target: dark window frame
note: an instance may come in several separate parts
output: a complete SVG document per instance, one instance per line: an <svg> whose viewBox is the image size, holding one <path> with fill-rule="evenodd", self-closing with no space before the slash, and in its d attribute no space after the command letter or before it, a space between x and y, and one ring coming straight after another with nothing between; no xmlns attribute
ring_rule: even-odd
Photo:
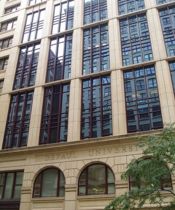
<svg viewBox="0 0 175 210"><path fill-rule="evenodd" d="M33 5L42 3L48 1L46 0L39 0L39 3L38 1L37 3L38 0L29 0L28 4L29 6L33 6ZM33 1L33 2L32 3L32 1Z"/></svg>
<svg viewBox="0 0 175 210"><path fill-rule="evenodd" d="M32 110L33 98L34 91L32 90L33 91L18 93L16 94L11 96L11 98L9 108L8 115L4 137L3 144L3 149L23 147L23 146L27 146L28 137L29 131L30 122L30 118ZM22 101L22 109L21 116L17 114L20 114L20 108L21 110L20 103L20 97L24 97L24 99ZM15 133L16 134L18 135L18 139L16 139L17 142L14 141L15 137ZM25 141L21 138L24 137L25 140L25 134L27 134L27 138ZM29 100L27 100L28 98L29 96ZM23 140L24 142L21 141ZM15 108L15 112L14 110Z"/></svg>
<svg viewBox="0 0 175 210"><path fill-rule="evenodd" d="M169 3L173 3L173 1L171 0L156 0L157 5Z"/></svg>
<svg viewBox="0 0 175 210"><path fill-rule="evenodd" d="M163 123L160 102L156 74L156 70L154 65L150 65L148 66L140 67L129 70L123 71L124 83L125 105L126 113L126 117L127 129L128 133L146 131L146 130L159 129L163 127ZM154 79L156 83L156 87L148 87L149 83L149 79L153 79L152 78ZM141 122L146 119L149 120L149 128L145 126L147 125L148 127L148 124L142 124ZM129 74L130 72L133 76L134 74L133 78L128 78L124 76L128 74ZM139 82L136 86L137 81L143 81L143 87ZM159 120L156 125L156 118L159 117ZM147 69L151 71L148 75ZM136 76L137 72L142 75L137 75ZM156 105L154 109L154 106L151 105ZM144 107L143 105L148 105ZM154 120L153 116L154 118L155 116L155 122ZM133 87L130 86L133 84ZM134 126L133 123L133 119L134 121Z"/></svg>
<svg viewBox="0 0 175 210"><path fill-rule="evenodd" d="M73 3L74 6L74 0L67 0L67 1L59 3L59 4L54 5L54 12L52 24L52 34L56 34L67 30L71 30L73 28L74 16L74 7L73 5L73 10L71 10L70 3ZM67 7L67 13L65 18L62 13L62 8L64 4L68 4L66 5ZM60 10L59 15L55 15L55 13L56 7L60 7ZM61 24L64 23L65 21L65 29L61 30ZM57 32L53 32L54 30L54 26L57 26L58 27L56 31ZM69 25L70 22L70 27Z"/></svg>
<svg viewBox="0 0 175 210"><path fill-rule="evenodd" d="M43 101L42 115L41 122L39 144L48 144L66 142L68 137L64 135L64 136L61 140L61 129L64 128L63 130L65 129L64 133L65 133L65 131L67 136L68 131L68 125L69 107L70 87L70 83L63 83L59 84L46 87L45 89ZM58 102L57 111L55 114L54 107L54 102L55 95L58 95L59 100ZM64 108L66 108L65 112L62 111L63 107L63 96L67 97L68 102L68 106ZM50 113L49 114L45 114L45 110L47 105L47 103L49 100L49 96L51 96L50 102L50 110L49 108ZM53 141L51 133L52 130L52 133L55 128L56 130L56 140ZM44 135L44 131L47 132L47 139L45 139ZM69 89L65 93L64 91L64 87ZM60 88L59 92L55 91L56 88ZM49 93L50 90L51 93ZM64 115L63 116L63 117L60 116ZM47 91L48 93L46 94Z"/></svg>
<svg viewBox="0 0 175 210"><path fill-rule="evenodd" d="M4 79L0 79L0 95L2 92L4 81Z"/></svg>
<svg viewBox="0 0 175 210"><path fill-rule="evenodd" d="M11 30L15 29L17 20L17 18L15 18L5 21L1 22L0 28L0 32L10 31ZM8 28L10 24L10 29L8 29Z"/></svg>
<svg viewBox="0 0 175 210"><path fill-rule="evenodd" d="M31 86L35 85L36 74L37 70L38 63L40 50L40 42L34 42L34 43L21 47L20 50L18 59L18 63L16 69L15 78L13 86L13 89L17 89ZM24 57L24 61L20 61L20 56L24 55L22 53L23 50L25 50ZM31 58L29 64L28 61L28 56L31 55ZM36 55L36 51L38 51L38 55ZM29 51L30 48L32 48L32 51ZM32 52L32 54L27 54L30 52ZM20 80L20 82L16 82L19 80ZM24 81L27 80L26 82ZM28 69L27 67L28 65ZM21 65L23 66L20 66Z"/></svg>
<svg viewBox="0 0 175 210"><path fill-rule="evenodd" d="M6 70L8 65L9 56L4 56L6 57L1 57L0 60L0 65L1 63L0 67L0 71ZM2 65L2 69L1 67Z"/></svg>
<svg viewBox="0 0 175 210"><path fill-rule="evenodd" d="M57 80L68 79L71 77L72 59L72 44L73 38L72 33L67 33L69 34L64 34L66 35L56 37L50 40L50 44L49 51L47 69L46 78L46 82L56 81ZM56 54L55 58L52 58L51 51L52 46L55 46L56 48ZM58 55L61 44L64 44L63 54L60 56ZM59 41L62 39L64 39L63 43ZM51 43L55 41L56 41L56 45ZM70 50L69 45L71 45L71 49ZM61 63L60 61L62 61L62 65ZM68 67L68 69L65 68ZM67 73L66 71L67 69Z"/></svg>
<svg viewBox="0 0 175 210"><path fill-rule="evenodd" d="M13 36L8 36L10 37L6 37L0 40L0 50L6 49L12 46Z"/></svg>
<svg viewBox="0 0 175 210"><path fill-rule="evenodd" d="M111 98L111 79L110 75L104 75L102 76L90 77L90 78L82 80L82 90L81 97L82 95L81 106L81 135L80 135L82 140L89 138L94 138L108 136L112 135L112 111L110 107L112 106ZM94 87L100 87L100 95L99 99L100 101L100 107L98 107L98 105L92 103L94 102L93 93ZM87 101L85 102L89 104L90 108L88 108L84 109L83 102L84 104L83 97L84 97L83 93L84 89L88 89L88 94L90 94L89 103ZM96 122L97 124L98 122L99 121L100 125L100 131L101 135L98 136L97 132L95 133L94 134L95 130L93 130L94 126L94 122L96 130L97 128ZM85 127L84 123L85 124L86 124L89 129L88 133L87 137L83 131L83 127ZM91 86L87 88L83 88L83 82L89 82ZM93 86L93 81L96 79L100 80L100 85L97 85ZM103 93L103 87L105 87L109 88L107 96ZM108 130L107 134L106 132L105 123L107 120L109 124ZM103 79L107 78L106 77L109 79L109 83L105 84L103 84ZM106 113L109 116L106 120L104 115L105 111L109 111ZM100 115L100 120L99 120L97 120L99 116L95 116L98 112ZM105 96L106 98L107 97L107 104L104 103ZM82 118L84 114L86 117ZM85 121L89 120L89 122L88 123ZM86 113L86 110L88 110L88 113ZM109 102L110 100L110 104L108 104ZM90 115L88 118L88 114ZM107 109L104 108L107 107Z"/></svg>
<svg viewBox="0 0 175 210"><path fill-rule="evenodd" d="M153 60L153 54L151 41L150 34L148 26L147 16L145 12L126 17L120 19L119 23L120 25L120 34L121 42L122 60L123 66L125 66L146 62Z"/></svg>
<svg viewBox="0 0 175 210"><path fill-rule="evenodd" d="M39 9L39 10L31 12L26 15L26 19L24 28L23 32L22 43L30 42L31 41L35 41L37 39L41 39L43 32L44 23L44 19L41 19L40 21L41 13L46 11L44 10L46 9ZM35 22L33 22L35 14L36 14L38 13L37 21ZM29 24L27 26L27 22L28 18L31 14L31 19ZM31 39L31 35L34 30L34 35L33 39ZM41 30L41 36L37 37L40 30ZM25 34L28 37L26 38L25 39Z"/></svg>
<svg viewBox="0 0 175 210"><path fill-rule="evenodd" d="M114 186L114 191L115 189L115 176L113 170L106 164L105 163L97 162L98 163L94 163L90 164L83 169L80 174L78 180L78 196L96 195L112 194L114 193L108 193L108 186L109 184L113 184ZM88 178L88 171L91 166L95 166L96 165L100 165L104 167L105 169L105 185L104 190L105 188L105 193L103 194L101 193L97 194L93 193L95 194L89 194L88 191L89 187ZM113 176L114 182L110 183L108 181L108 170L110 171ZM87 173L85 175L86 178L85 181L85 185L80 184L81 178L81 177L83 173ZM81 195L80 192L80 187L85 187L85 194Z"/></svg>
<svg viewBox="0 0 175 210"><path fill-rule="evenodd" d="M84 28L83 35L83 52L82 69L82 73L83 75L109 70L110 68L110 60L109 43L109 39L108 24L106 23L104 24L96 25L96 26L85 29ZM96 35L98 35L99 41L98 45L93 39L95 36L97 39ZM94 62L98 60L96 59L99 59L98 62ZM98 30L97 32L95 31ZM105 43L104 41L105 39Z"/></svg>
<svg viewBox="0 0 175 210"><path fill-rule="evenodd" d="M175 67L175 64L175 59L174 61L170 61L169 63L169 67L171 76L171 78L173 89L174 95L175 93L175 68L174 66L172 69L171 66L173 63Z"/></svg>
<svg viewBox="0 0 175 210"><path fill-rule="evenodd" d="M36 177L33 185L33 190L32 197L35 198L53 197L63 197L65 196L60 196L60 189L61 187L64 191L65 194L65 178L64 174L59 168L55 167L48 167L44 169L39 172ZM42 196L42 191L43 177L43 173L46 171L51 169L52 171L52 169L56 170L58 174L57 175L57 195L55 196ZM37 189L36 185L37 181L38 178L40 180L39 184L40 182L40 187L38 187L39 189L39 195L37 196L35 196L35 190ZM60 181L61 173L64 179L64 186L60 186Z"/></svg>
<svg viewBox="0 0 175 210"><path fill-rule="evenodd" d="M20 4L16 4L5 8L4 10L4 14L9 14L13 12L15 12L19 10Z"/></svg>
<svg viewBox="0 0 175 210"><path fill-rule="evenodd" d="M93 5L93 1L92 0L88 3L91 5L86 5L84 0L84 10L83 15L84 13L83 22L84 24L88 24L99 21L106 19L107 19L108 15L107 2L107 0L98 0L98 1L97 5ZM96 13L95 12L98 14L98 18L94 20L93 19L94 17L92 16ZM89 16L91 20L86 21L86 16Z"/></svg>
<svg viewBox="0 0 175 210"><path fill-rule="evenodd" d="M118 2L118 9L119 15L122 15L137 11L145 8L145 5L144 0L134 1L136 0L129 0L131 1L125 0L120 0L116 1ZM130 12L129 5L132 1L134 4L134 6ZM121 10L122 6L125 6L125 9L127 9L127 11L123 11ZM140 2L144 3L141 5L139 5Z"/></svg>
<svg viewBox="0 0 175 210"><path fill-rule="evenodd" d="M175 10L175 5L171 5L173 6L167 6L160 9L159 10L159 17L162 31L164 40L164 42L166 50L167 56L172 57L170 56L175 56L175 24L173 18L174 20ZM173 14L172 12L173 10Z"/></svg>
<svg viewBox="0 0 175 210"><path fill-rule="evenodd" d="M15 201L20 201L20 197L19 199L14 199L14 194L16 185L17 186L21 186L22 188L23 182L23 176L22 179L22 183L20 184L16 184L16 179L17 173L23 173L24 176L24 170L16 170L10 171L10 170L8 171L0 171L0 174L4 174L4 183L1 185L0 186L1 187L3 188L2 193L2 198L0 198L0 203L2 202L6 203L4 202ZM9 199L5 199L4 196L6 185L7 180L7 176L10 172L10 174L12 173L14 174L13 185L12 184L13 188L12 186L11 198Z"/></svg>

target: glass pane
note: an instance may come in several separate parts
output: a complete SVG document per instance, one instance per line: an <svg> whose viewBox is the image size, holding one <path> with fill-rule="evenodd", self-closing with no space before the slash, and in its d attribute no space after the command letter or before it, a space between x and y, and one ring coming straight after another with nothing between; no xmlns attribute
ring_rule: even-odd
<svg viewBox="0 0 175 210"><path fill-rule="evenodd" d="M58 170L54 169L49 169L44 172L43 173L42 188L42 195L43 197L48 196L57 196L57 184L58 174Z"/></svg>
<svg viewBox="0 0 175 210"><path fill-rule="evenodd" d="M59 189L59 196L62 197L65 195L65 191L64 187L63 187Z"/></svg>
<svg viewBox="0 0 175 210"><path fill-rule="evenodd" d="M88 170L88 194L104 194L105 192L105 177L106 179L105 167L106 166L102 165L98 164L100 165L94 165L89 167Z"/></svg>
<svg viewBox="0 0 175 210"><path fill-rule="evenodd" d="M4 183L4 179L5 175L6 174L2 173L0 175L0 185L3 185Z"/></svg>
<svg viewBox="0 0 175 210"><path fill-rule="evenodd" d="M34 190L34 197L40 197L41 181L41 174L40 174L35 181Z"/></svg>
<svg viewBox="0 0 175 210"><path fill-rule="evenodd" d="M4 187L0 186L0 199L2 199L3 188Z"/></svg>
<svg viewBox="0 0 175 210"><path fill-rule="evenodd" d="M109 168L108 170L108 183L114 183L114 176L111 170Z"/></svg>
<svg viewBox="0 0 175 210"><path fill-rule="evenodd" d="M85 185L86 183L86 174L87 170L85 170L81 175L80 179L79 180L79 185Z"/></svg>
<svg viewBox="0 0 175 210"><path fill-rule="evenodd" d="M16 175L16 185L22 185L23 173L24 172L17 172Z"/></svg>
<svg viewBox="0 0 175 210"><path fill-rule="evenodd" d="M14 199L19 199L21 194L21 186L16 186L14 192Z"/></svg>
<svg viewBox="0 0 175 210"><path fill-rule="evenodd" d="M108 184L108 194L112 194L115 193L115 184Z"/></svg>
<svg viewBox="0 0 175 210"><path fill-rule="evenodd" d="M86 187L85 186L81 186L80 188L79 186L79 195L85 195L86 193Z"/></svg>
<svg viewBox="0 0 175 210"><path fill-rule="evenodd" d="M4 197L6 199L11 199L13 187L14 179L14 173L9 173L7 174L6 183Z"/></svg>

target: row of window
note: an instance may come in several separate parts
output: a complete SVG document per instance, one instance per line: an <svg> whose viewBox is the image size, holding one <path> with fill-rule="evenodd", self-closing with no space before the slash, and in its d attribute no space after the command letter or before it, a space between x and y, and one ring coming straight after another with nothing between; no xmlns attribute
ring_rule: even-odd
<svg viewBox="0 0 175 210"><path fill-rule="evenodd" d="M62 4L55 5L54 12L53 22L52 27L52 34L58 33L67 30L71 29L73 27L74 9L74 2L73 0L69 0L65 2L60 3ZM45 11L44 9L40 11L36 11L27 15L25 28L24 31L23 42L30 41L41 38L44 19L44 15ZM105 0L85 0L84 9L84 24L88 24L89 23L94 22L108 18L107 17L107 1ZM124 0L120 0L118 1L119 5L119 10L121 15L124 11L124 13L127 11L134 11L138 9L143 9L144 7L144 0L135 1L133 0L128 1ZM1 24L1 31L8 30L8 25L12 25L8 22L12 22L11 21L7 21L7 22ZM7 11L13 11L13 9L18 9L18 5L15 5L10 9ZM38 3L38 1L34 0L36 1L30 1L32 5L32 3Z"/></svg>
<svg viewBox="0 0 175 210"><path fill-rule="evenodd" d="M4 10L4 14L7 14L18 11L20 6L20 4L16 4L9 7L6 7Z"/></svg>
<svg viewBox="0 0 175 210"><path fill-rule="evenodd" d="M153 56L146 14L140 14L125 18L120 20L121 45L123 65L125 66L152 60ZM110 69L109 58L108 24L100 25L90 28L84 30L83 41L83 74L87 74ZM62 79L70 78L71 72L72 37L72 34L63 36L51 40L48 65L47 82ZM24 66L26 66L26 62L28 62L27 68L28 74L32 82L28 81L23 85L14 85L14 88L26 87L34 84L39 52L39 46L37 50L28 50L32 47L26 46L26 50L21 48L17 70L16 75L17 73L18 81L23 79L18 77L26 76ZM174 23L173 19L175 14L174 10L175 6L160 9L160 16L163 33L168 56L174 56L175 54ZM41 10L28 15L24 32L23 41L29 41L40 38L42 33L43 21L45 10ZM11 46L12 42L12 37L7 37L7 38L0 40L0 50ZM16 19L1 24L1 31L15 26ZM63 23L61 19L59 19L64 26L59 26L62 28L72 25L72 19L70 19L70 24ZM35 63L35 65L31 65L30 61ZM68 4L72 4L71 0ZM55 14L57 10L55 6ZM58 25L52 25L57 27Z"/></svg>
<svg viewBox="0 0 175 210"><path fill-rule="evenodd" d="M0 32L2 32L10 30L15 29L16 25L16 23L17 19L15 18L16 19L9 20L5 22L2 22L0 28Z"/></svg>
<svg viewBox="0 0 175 210"><path fill-rule="evenodd" d="M123 65L125 66L152 60L153 56L147 20L145 13L124 18L120 20L121 45ZM83 38L83 60L82 73L87 74L110 69L109 56L109 49L108 26L107 24L104 24L86 29L84 29ZM71 72L72 39L72 34L67 34L51 40L48 62L48 69L46 81L48 82L57 80L70 78ZM31 46L22 47L20 51L19 59L16 74L16 78L15 83L19 83L19 80L24 80L21 77L28 75L32 81L24 82L26 84L15 84L13 88L27 87L35 84L35 77L39 53L39 44L34 44ZM164 38L168 56L174 56L175 52L174 25L173 17L174 17L175 6L160 10L160 15ZM44 10L42 10L29 15L28 16L24 32L23 40L27 41L40 38L43 24ZM0 40L0 50L11 46L12 42L12 36L4 39ZM2 27L8 27L8 24L2 25ZM11 27L13 25L11 21L10 23ZM27 74L23 72L27 70Z"/></svg>
<svg viewBox="0 0 175 210"><path fill-rule="evenodd" d="M79 177L78 184L78 196L89 195L114 194L115 194L115 177L113 172L106 164L100 163L94 163L96 164L91 164L84 168ZM33 187L33 198L42 197L64 197L65 191L65 178L63 172L59 169L55 167L50 167L40 171L40 173L36 176ZM11 200L20 200L20 194L22 185L23 177L23 171L16 171L14 172L0 172L0 202L4 200L6 201ZM162 177L160 181L160 189L172 189L172 185L171 176L167 167L163 166L166 172L166 176ZM146 184L143 179L141 180L135 180L134 177L129 177L129 189L136 188L145 188ZM142 159L138 161L138 164L149 159Z"/></svg>
<svg viewBox="0 0 175 210"><path fill-rule="evenodd" d="M11 37L7 37L5 38L0 40L0 50L3 49L5 49L11 47L12 45L13 36L9 36Z"/></svg>
<svg viewBox="0 0 175 210"><path fill-rule="evenodd" d="M128 133L133 132L155 129L162 128L163 126L158 89L155 70L154 66L147 66L131 70L124 71L124 88L126 105L127 127ZM111 98L111 77L108 75L85 79L82 82L81 131L81 139L113 135L112 134L112 121ZM46 144L50 143L63 142L67 141L69 103L70 83L64 84L53 85L45 88L40 133L40 144ZM12 96L9 111L4 140L3 148L8 148L26 146L27 143L32 105L33 91L16 94ZM172 81L175 89L175 62L170 62L170 69L172 77Z"/></svg>
<svg viewBox="0 0 175 210"><path fill-rule="evenodd" d="M105 0L84 0L84 24L85 24L101 20L106 18L107 16L107 1ZM144 0L136 0L138 1L132 0L117 0L118 4L119 15L125 14L143 9L145 8L145 5ZM20 5L21 4L18 4L5 8L4 14L7 14L18 10ZM34 5L38 3L44 2L47 0L29 0L28 6L29 5ZM156 0L157 4L160 4L172 2L175 0ZM65 4L66 4L66 2L62 3Z"/></svg>
<svg viewBox="0 0 175 210"><path fill-rule="evenodd" d="M0 59L0 71L5 70L7 69L8 61L8 56L6 57L4 57Z"/></svg>
<svg viewBox="0 0 175 210"><path fill-rule="evenodd" d="M122 7L126 9L127 8L126 12L130 12L140 9L144 8L144 0L136 0L138 1L131 0L127 1L129 0L117 0L119 5L119 13L122 14ZM93 9L92 5L97 7L101 7L101 5L104 5L104 3L101 3L102 1L105 2L105 0L99 1L101 0L84 0L85 6L86 7L88 8L88 5L90 10L91 6ZM47 0L29 0L29 5L32 5L46 1ZM175 1L173 0L156 0L157 4L161 4ZM103 10L102 8L100 9Z"/></svg>

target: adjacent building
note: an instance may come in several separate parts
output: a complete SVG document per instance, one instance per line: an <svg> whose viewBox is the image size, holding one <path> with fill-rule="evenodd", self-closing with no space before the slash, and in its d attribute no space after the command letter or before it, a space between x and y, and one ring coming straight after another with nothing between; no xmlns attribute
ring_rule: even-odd
<svg viewBox="0 0 175 210"><path fill-rule="evenodd" d="M168 124L175 122L175 0L169 0L20 0L0 0L0 210L102 210L115 197L127 191L132 187L133 183L121 180L121 176L131 159L142 157L142 153L137 144L137 138L141 136L159 132ZM165 182L166 187L175 187L175 179L172 177ZM155 209L146 205L145 210Z"/></svg>

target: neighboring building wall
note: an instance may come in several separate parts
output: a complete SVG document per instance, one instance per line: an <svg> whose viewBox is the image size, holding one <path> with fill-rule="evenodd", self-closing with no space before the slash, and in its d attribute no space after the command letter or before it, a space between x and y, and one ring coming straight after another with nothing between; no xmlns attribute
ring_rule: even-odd
<svg viewBox="0 0 175 210"><path fill-rule="evenodd" d="M0 80L4 80L3 88L0 94L0 163L0 171L19 170L24 170L23 185L21 193L21 199L20 210L41 210L45 209L50 210L62 209L67 210L102 210L110 201L113 197L128 191L128 183L121 180L121 175L125 170L129 162L134 158L138 158L142 156L140 148L137 147L137 137L151 133L160 132L155 130L128 134L125 95L124 73L132 70L139 69L149 66L154 66L156 74L158 91L158 96L160 103L163 125L175 122L175 104L173 86L168 62L175 60L175 55L167 56L159 15L159 10L175 3L170 1L164 1L165 5L157 5L155 0L144 0L145 8L141 8L137 11L132 11L132 15L124 14L119 15L118 10L118 1L114 0L107 0L108 17L98 21L84 25L83 22L83 0L74 0L74 16L73 29L57 33L61 36L68 34L72 34L72 43L71 74L69 78L61 78L61 80L46 82L47 69L50 43L57 35L51 34L52 28L52 22L54 14L54 6L65 1L55 0L48 0L34 5L28 6L28 2L16 0L10 1L0 0L0 23L17 17L16 28L9 31L0 32L0 41L4 38L13 36L12 46L6 49L0 49L0 59L4 57L9 57L7 69L0 72ZM112 135L95 137L91 131L90 135L91 138L81 139L81 128L82 94L82 81L108 75L110 75L111 86L112 128ZM42 115L44 95L44 88L53 85L66 84L70 84L67 131L67 142L53 144L39 145L40 139L40 132ZM21 48L29 45L35 43L35 40L29 40L22 44L24 30L26 23L26 16L37 11L45 9L44 21L42 26L43 30L42 37L35 37L40 44L40 49L36 74L35 85L20 86L22 87L14 90L14 85L16 69L21 70L18 59ZM146 14L149 32L149 38L152 48L153 59L143 61L133 64L127 65L123 65L122 60L122 48L121 43L120 28L122 20L129 18L136 15L138 19L139 14ZM83 32L87 29L91 28L91 34L94 27L108 24L109 50L110 67L102 71L82 75L83 57ZM7 135L6 124L12 96L27 92L33 90L33 102L31 112L29 116L30 124L25 117L28 113L23 113L24 117L19 127L25 123L29 126L27 146L21 142L13 146L4 146L4 136ZM86 196L78 196L78 177L85 166L97 162L106 163L113 171L115 175L115 180L116 190L115 194ZM65 197L43 198L32 198L34 180L40 171L49 166L56 166L63 172L66 181L65 190ZM9 14L4 14L4 8L21 3L18 10ZM21 130L20 135L26 134ZM16 114L16 123L19 118ZM173 179L173 185L175 185L175 179ZM106 44L102 43L101 48ZM26 147L17 148L24 145Z"/></svg>

